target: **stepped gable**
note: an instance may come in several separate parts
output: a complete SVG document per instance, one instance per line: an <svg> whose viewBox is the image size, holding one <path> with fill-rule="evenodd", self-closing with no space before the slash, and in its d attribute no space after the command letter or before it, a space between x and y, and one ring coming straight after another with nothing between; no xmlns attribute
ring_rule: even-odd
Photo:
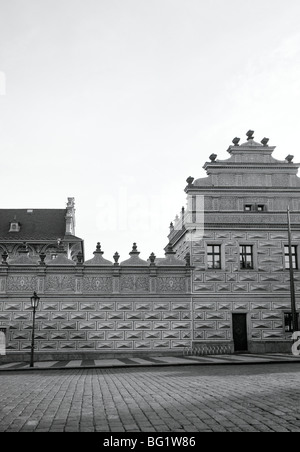
<svg viewBox="0 0 300 452"><path fill-rule="evenodd" d="M272 155L276 147L268 145L269 139L264 137L260 143L254 140L254 131L250 130L247 133L247 141L239 145L240 138L234 138L233 143L227 150L231 158L223 160L217 159L217 154L210 154L210 162L206 162L203 167L206 171L208 176L196 179L186 187L186 191L198 188L218 187L235 185L234 180L235 175L250 174L254 175L243 182L243 186L255 186L257 185L264 186L259 176L267 171L270 174L277 175L277 177L283 177L287 174L290 178L290 185L296 187L300 186L300 179L297 174L300 164L293 162L293 155L288 155L285 160L281 160L275 159Z"/></svg>
<svg viewBox="0 0 300 452"><path fill-rule="evenodd" d="M94 254L94 257L91 259L84 262L84 265L89 266L103 266L112 265L112 262L103 258L103 256L104 252L101 249L100 241L99 243L98 241L96 248L96 249L93 254Z"/></svg>

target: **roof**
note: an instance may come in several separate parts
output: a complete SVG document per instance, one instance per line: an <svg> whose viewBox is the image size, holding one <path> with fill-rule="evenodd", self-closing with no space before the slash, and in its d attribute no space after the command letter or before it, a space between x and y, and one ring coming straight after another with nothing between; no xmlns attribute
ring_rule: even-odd
<svg viewBox="0 0 300 452"><path fill-rule="evenodd" d="M66 222L65 218L66 214L66 209L0 209L0 241L7 241L11 242L20 241L43 241L55 241L59 238L64 239L66 230ZM10 222L14 220L20 224L20 232L9 232ZM77 241L82 240L75 236L67 236L68 241Z"/></svg>

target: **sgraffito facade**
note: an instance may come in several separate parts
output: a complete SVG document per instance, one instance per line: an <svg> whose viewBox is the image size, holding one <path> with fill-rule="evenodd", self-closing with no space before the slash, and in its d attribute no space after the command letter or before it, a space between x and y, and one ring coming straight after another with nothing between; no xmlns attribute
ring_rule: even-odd
<svg viewBox="0 0 300 452"><path fill-rule="evenodd" d="M0 270L0 317L1 325L8 327L6 335L6 350L8 355L23 359L31 351L32 311L30 300L33 291L37 291L41 299L36 315L35 347L37 360L54 355L59 360L59 355L78 356L88 353L97 356L122 353L158 353L181 350L189 346L191 342L191 327L190 292L191 270L188 262L176 259L172 250L167 251L165 258L156 263L153 255L149 261L141 260L135 244L128 260L120 263L116 260L114 264L104 259L99 243L92 259L83 263L70 261L62 249L55 259L47 264L43 261L33 266L29 256L22 258L22 264L10 264L3 260Z"/></svg>
<svg viewBox="0 0 300 452"><path fill-rule="evenodd" d="M6 354L24 360L31 348L32 314L30 298L35 290L42 299L37 311L35 339L37 360L52 355L56 359L67 354L75 358L87 354L99 357L124 353L134 354L181 353L191 351L204 354L243 352L285 352L291 350L292 325L287 216L287 208L290 208L292 232L291 256L295 280L296 308L300 311L300 274L299 261L300 219L300 180L297 175L300 164L293 163L293 156L289 155L283 160L277 160L272 156L274 149L265 137L260 144L253 140L253 132L249 130L247 143L240 144L236 137L228 150L230 157L226 160L218 160L216 154L211 154L210 159L204 166L208 177L197 179L189 177L185 188L188 198L188 207L170 228L169 240L164 259L158 259L152 254L147 261L141 260L135 243L128 259L120 263L118 253L114 257L114 263L104 258L99 243L92 259L85 261L84 256L83 240L75 236L74 198L69 198L66 211L0 211L0 247L2 258L0 269L0 329L6 330Z"/></svg>
<svg viewBox="0 0 300 452"><path fill-rule="evenodd" d="M175 225L171 224L169 239L179 258L190 250L193 269L192 293L193 331L193 347L204 353L214 353L224 349L230 352L239 351L262 352L291 351L291 306L288 241L287 208L291 209L293 266L294 272L297 310L300 311L300 275L298 263L298 248L300 237L300 180L297 176L299 165L292 162L293 156L289 155L282 161L275 159L272 155L275 148L268 145L268 140L264 138L260 144L254 141L253 132L249 130L247 143L239 145L239 138L233 140L234 145L229 147L230 158L226 160L218 160L215 154L210 155L210 161L204 165L208 177L194 180L191 176L187 180L188 184L185 190L188 195L190 206L196 205L195 200L199 197L203 199L204 211L203 224L195 224L196 213L192 208L183 214Z"/></svg>

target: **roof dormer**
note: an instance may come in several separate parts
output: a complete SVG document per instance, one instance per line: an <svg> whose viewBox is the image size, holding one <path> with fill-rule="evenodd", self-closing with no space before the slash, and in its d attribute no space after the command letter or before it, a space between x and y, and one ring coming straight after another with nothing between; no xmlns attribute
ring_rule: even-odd
<svg viewBox="0 0 300 452"><path fill-rule="evenodd" d="M7 232L20 232L21 226L21 225L16 219L16 215L13 220L10 222L9 231Z"/></svg>

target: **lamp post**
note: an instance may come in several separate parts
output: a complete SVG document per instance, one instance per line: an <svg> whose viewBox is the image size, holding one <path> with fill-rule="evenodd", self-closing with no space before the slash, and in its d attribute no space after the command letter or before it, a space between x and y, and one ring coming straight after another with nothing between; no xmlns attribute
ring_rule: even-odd
<svg viewBox="0 0 300 452"><path fill-rule="evenodd" d="M35 324L35 318L36 310L38 307L40 299L37 294L38 293L34 292L32 297L31 298L31 305L33 309L33 320L32 335L31 350L30 367L34 367L34 342Z"/></svg>
<svg viewBox="0 0 300 452"><path fill-rule="evenodd" d="M294 278L294 271L293 267L292 250L291 229L290 215L290 211L289 206L287 210L288 228L288 239L289 257L289 261L290 283L291 305L292 316L293 328L293 332L298 331L298 323L296 305L295 295Z"/></svg>

